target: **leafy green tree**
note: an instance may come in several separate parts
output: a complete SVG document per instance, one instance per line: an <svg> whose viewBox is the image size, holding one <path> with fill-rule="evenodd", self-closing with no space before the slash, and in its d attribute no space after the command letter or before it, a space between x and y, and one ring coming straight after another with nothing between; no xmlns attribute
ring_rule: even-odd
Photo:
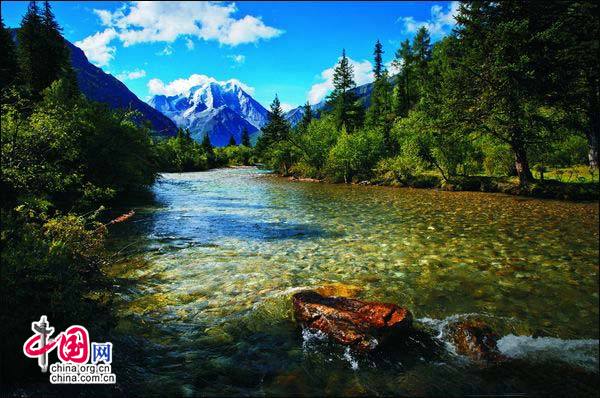
<svg viewBox="0 0 600 398"><path fill-rule="evenodd" d="M241 144L241 145L245 146L249 148L251 147L251 145L249 133L246 127L245 126L242 133Z"/></svg>
<svg viewBox="0 0 600 398"><path fill-rule="evenodd" d="M327 99L327 104L331 107L332 111L339 129L345 125L348 131L352 131L362 125L363 113L363 107L358 103L356 94L352 90L355 86L352 66L349 62L344 49L342 53L342 56L334 69L333 78L334 89Z"/></svg>

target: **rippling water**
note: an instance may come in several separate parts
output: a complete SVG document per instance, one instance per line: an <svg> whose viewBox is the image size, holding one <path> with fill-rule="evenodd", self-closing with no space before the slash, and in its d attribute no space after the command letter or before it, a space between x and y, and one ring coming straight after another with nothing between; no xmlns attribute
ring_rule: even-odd
<svg viewBox="0 0 600 398"><path fill-rule="evenodd" d="M112 233L125 258L106 271L120 280L117 299L119 323L115 333L115 358L125 390L141 394L212 395L288 395L292 394L369 395L453 395L499 393L547 394L551 393L586 394L594 390L598 372L598 204L548 201L472 192L451 192L290 182L253 169L225 169L199 173L167 174L154 186L155 204L137 209L136 217ZM405 352L387 355L359 355L332 344L318 335L298 329L292 319L290 298L295 290L333 284L354 292L358 298L390 302L409 307L431 340L407 344ZM513 360L503 364L485 367L458 355L444 339L443 326L450 321L470 317L485 319L502 337L498 347Z"/></svg>

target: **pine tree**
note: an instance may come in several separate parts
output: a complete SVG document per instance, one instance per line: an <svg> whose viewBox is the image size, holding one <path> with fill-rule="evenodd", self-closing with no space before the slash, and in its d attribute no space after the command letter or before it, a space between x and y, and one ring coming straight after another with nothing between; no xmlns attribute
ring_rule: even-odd
<svg viewBox="0 0 600 398"><path fill-rule="evenodd" d="M412 105L411 94L411 88L410 90L412 74L411 73L413 66L414 58L411 46L409 40L407 39L401 43L401 45L395 55L394 65L401 70L396 77L396 85L395 110L397 115L401 117L406 117Z"/></svg>
<svg viewBox="0 0 600 398"><path fill-rule="evenodd" d="M15 82L18 74L18 65L16 61L16 47L10 33L6 28L0 16L0 53L3 57L0 57L0 88L4 89L11 84Z"/></svg>
<svg viewBox="0 0 600 398"><path fill-rule="evenodd" d="M356 86L353 75L353 68L347 57L344 49L340 60L334 69L333 80L334 89L327 99L327 104L331 107L338 129L345 125L348 131L352 131L360 126L362 123L363 110L361 105L357 103L357 98L354 92L350 91Z"/></svg>
<svg viewBox="0 0 600 398"><path fill-rule="evenodd" d="M208 133L206 133L203 137L203 139L201 143L201 146L203 149L207 154L211 154L214 153L213 145L212 144L209 137Z"/></svg>
<svg viewBox="0 0 600 398"><path fill-rule="evenodd" d="M247 147L251 147L250 139L248 130L245 126L242 133L241 144L242 145Z"/></svg>
<svg viewBox="0 0 600 398"><path fill-rule="evenodd" d="M45 1L42 13L35 1L31 1L27 11L21 22L21 26L18 32L18 47L17 51L22 80L24 84L35 98L40 96L41 91L50 86L56 79L65 78L69 83L69 89L74 95L78 93L76 78L70 63L70 53L61 34L59 26L55 19L49 2Z"/></svg>
<svg viewBox="0 0 600 398"><path fill-rule="evenodd" d="M383 66L382 55L384 52L382 48L382 45L379 40L376 41L374 52L374 65L375 63L374 70L373 69L375 80L379 79L382 75L385 68Z"/></svg>
<svg viewBox="0 0 600 398"><path fill-rule="evenodd" d="M233 135L230 135L230 140L229 138L228 146L237 146L237 144L235 139Z"/></svg>
<svg viewBox="0 0 600 398"><path fill-rule="evenodd" d="M45 51L44 46L42 30L42 21L39 14L39 7L35 1L31 1L21 23L20 29L18 31L18 45L17 50L19 66L21 74L21 79L26 88L30 90L34 97L39 97L39 93L46 87L43 79L44 73L44 63L40 61Z"/></svg>
<svg viewBox="0 0 600 398"><path fill-rule="evenodd" d="M310 105L308 101L303 106L303 116L299 124L302 129L306 129L311 122L313 117L312 110Z"/></svg>
<svg viewBox="0 0 600 398"><path fill-rule="evenodd" d="M270 145L270 144L283 141L287 139L289 135L290 126L284 116L278 96L276 94L275 98L270 107L269 119L266 125L262 129L263 135L262 137L263 145Z"/></svg>

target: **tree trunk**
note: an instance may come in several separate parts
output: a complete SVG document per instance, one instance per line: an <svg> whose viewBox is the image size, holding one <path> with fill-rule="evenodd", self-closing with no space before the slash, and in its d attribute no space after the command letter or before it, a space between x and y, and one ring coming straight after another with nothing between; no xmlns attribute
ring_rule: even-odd
<svg viewBox="0 0 600 398"><path fill-rule="evenodd" d="M519 178L519 182L520 186L524 186L535 180L530 169L525 148L521 145L513 143L512 148L515 155L515 167Z"/></svg>
<svg viewBox="0 0 600 398"><path fill-rule="evenodd" d="M600 132L600 116L594 109L590 109L589 116L589 128L586 132L588 143L589 150L588 151L589 164L591 168L596 169L599 167L598 160L598 148Z"/></svg>

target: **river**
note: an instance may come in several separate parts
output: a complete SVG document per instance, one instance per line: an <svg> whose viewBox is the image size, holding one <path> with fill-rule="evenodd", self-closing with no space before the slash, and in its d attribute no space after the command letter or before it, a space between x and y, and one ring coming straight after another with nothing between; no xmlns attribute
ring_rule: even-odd
<svg viewBox="0 0 600 398"><path fill-rule="evenodd" d="M163 175L153 188L155 202L137 208L134 220L115 227L112 240L124 258L105 271L120 280L115 301L119 321L113 336L115 371L125 390L145 395L380 395L549 394L586 394L594 391L598 374L598 269L599 263L598 204L554 201L481 193L291 182L252 168ZM293 321L290 297L295 291L332 284L353 292L360 299L393 302L412 310L416 326L445 343L444 352L430 352L418 342L399 355L359 355L299 329ZM499 348L511 360L498 365L483 366L456 354L441 331L449 321L471 317L486 320L500 336Z"/></svg>

